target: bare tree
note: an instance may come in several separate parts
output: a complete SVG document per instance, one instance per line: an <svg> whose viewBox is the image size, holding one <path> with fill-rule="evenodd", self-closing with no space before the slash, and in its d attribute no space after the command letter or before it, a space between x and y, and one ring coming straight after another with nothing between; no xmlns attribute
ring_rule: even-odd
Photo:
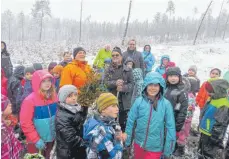
<svg viewBox="0 0 229 159"><path fill-rule="evenodd" d="M198 8L196 7L194 7L193 12L193 19L194 21L194 17L198 14Z"/></svg>
<svg viewBox="0 0 229 159"><path fill-rule="evenodd" d="M127 34L129 22L131 11L132 4L132 0L130 0L129 5L128 16L127 17L126 26L123 37L122 41L122 45L124 45L125 39Z"/></svg>
<svg viewBox="0 0 229 159"><path fill-rule="evenodd" d="M10 44L11 39L11 35L12 29L11 31L12 27L13 15L11 11L10 10L6 10L3 14L2 18L3 16L5 18L4 22L6 26L8 33L8 38ZM3 21L2 22L3 24Z"/></svg>
<svg viewBox="0 0 229 159"><path fill-rule="evenodd" d="M82 12L83 4L83 0L81 0L81 4L80 15L80 24L79 37L79 42L81 42L82 26Z"/></svg>
<svg viewBox="0 0 229 159"><path fill-rule="evenodd" d="M24 26L25 20L25 16L23 12L19 13L19 17L18 15L19 21L19 25L21 29L21 39L22 45L23 47L24 37Z"/></svg>
<svg viewBox="0 0 229 159"><path fill-rule="evenodd" d="M229 14L228 14L226 22L224 29L223 38L222 37L223 41L225 39L226 31L228 26L229 20Z"/></svg>
<svg viewBox="0 0 229 159"><path fill-rule="evenodd" d="M214 35L214 39L215 39L217 32L219 24L220 18L222 11L224 3L225 0L223 0L221 6L221 7L218 18L216 26Z"/></svg>
<svg viewBox="0 0 229 159"><path fill-rule="evenodd" d="M168 2L167 10L166 8L166 13L169 13L170 17L170 23L171 21L170 26L170 27L168 31L168 40L170 36L170 34L172 23L172 16L175 12L175 5L173 1L171 0Z"/></svg>
<svg viewBox="0 0 229 159"><path fill-rule="evenodd" d="M197 31L196 34L193 44L194 46L196 44L196 40L198 36L200 29L204 19L205 19L205 17L213 1L214 0L211 0L203 16L202 17L202 18Z"/></svg>
<svg viewBox="0 0 229 159"><path fill-rule="evenodd" d="M42 37L43 21L43 20L45 16L50 16L51 18L51 10L49 6L49 1L47 0L37 0L33 7L35 8L32 9L32 13L33 17L37 19L40 23L40 28L39 41L41 41Z"/></svg>

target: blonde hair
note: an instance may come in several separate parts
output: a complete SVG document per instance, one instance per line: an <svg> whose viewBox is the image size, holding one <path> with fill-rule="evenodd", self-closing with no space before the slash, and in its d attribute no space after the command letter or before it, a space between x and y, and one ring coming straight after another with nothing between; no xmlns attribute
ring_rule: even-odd
<svg viewBox="0 0 229 159"><path fill-rule="evenodd" d="M46 100L53 100L55 98L55 94L56 92L54 84L52 84L50 89L46 91L42 90L42 88L40 88L39 93L43 99L44 98Z"/></svg>

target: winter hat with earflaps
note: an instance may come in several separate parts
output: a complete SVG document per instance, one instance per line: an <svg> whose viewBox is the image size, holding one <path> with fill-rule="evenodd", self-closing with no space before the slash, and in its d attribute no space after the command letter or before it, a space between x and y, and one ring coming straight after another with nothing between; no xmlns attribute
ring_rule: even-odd
<svg viewBox="0 0 229 159"><path fill-rule="evenodd" d="M115 96L111 93L102 93L99 97L96 102L98 111L100 112L110 106L114 105L118 105L118 100L116 96Z"/></svg>
<svg viewBox="0 0 229 159"><path fill-rule="evenodd" d="M73 58L75 58L75 57L80 51L84 51L86 53L85 49L82 47L76 47L78 48L74 48L73 51Z"/></svg>
<svg viewBox="0 0 229 159"><path fill-rule="evenodd" d="M66 98L72 93L77 93L77 88L75 86L71 85L65 85L59 89L58 98L60 102L65 103Z"/></svg>

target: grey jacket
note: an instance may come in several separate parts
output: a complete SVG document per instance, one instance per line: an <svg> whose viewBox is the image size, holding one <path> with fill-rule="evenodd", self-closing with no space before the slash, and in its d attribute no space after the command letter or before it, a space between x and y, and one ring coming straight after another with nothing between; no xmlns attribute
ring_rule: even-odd
<svg viewBox="0 0 229 159"><path fill-rule="evenodd" d="M132 70L127 68L125 65L118 66L118 68L116 68L111 64L107 70L105 72L105 83L109 91L110 92L116 96L118 95L120 107L121 110L129 110L131 106L131 100L133 89L134 84ZM117 89L116 82L118 79L122 79L124 82L123 90L117 94Z"/></svg>
<svg viewBox="0 0 229 159"><path fill-rule="evenodd" d="M127 50L127 51L123 53L123 61L126 61L128 57L132 58L134 62L135 66L135 68L141 68L144 73L144 62L143 57L141 52L134 50L136 51L132 52L129 50Z"/></svg>

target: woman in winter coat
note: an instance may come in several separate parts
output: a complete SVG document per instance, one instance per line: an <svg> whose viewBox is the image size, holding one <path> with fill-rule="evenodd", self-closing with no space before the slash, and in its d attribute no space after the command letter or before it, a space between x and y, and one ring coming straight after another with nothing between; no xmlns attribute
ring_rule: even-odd
<svg viewBox="0 0 229 159"><path fill-rule="evenodd" d="M121 49L116 47L112 52L112 62L108 69L106 70L105 75L105 83L109 91L119 99L119 122L123 131L125 130L125 125L127 118L127 114L130 109L131 105L131 101L133 86L134 84L132 71L133 70L128 68L123 64L122 59L123 61Z"/></svg>
<svg viewBox="0 0 229 159"><path fill-rule="evenodd" d="M83 139L83 125L87 115L87 108L83 107L80 106L77 102L77 89L75 86L71 85L65 85L59 90L58 97L59 101L58 108L55 125L56 129L56 139L57 145L56 149L57 153L57 158L60 159L86 159L86 150Z"/></svg>
<svg viewBox="0 0 229 159"><path fill-rule="evenodd" d="M173 109L169 101L164 98L163 94L165 87L165 82L163 78L160 74L155 72L151 72L146 75L144 82L142 96L138 97L131 108L130 113L129 111L126 127L126 131L127 136L126 145L130 146L133 139L134 141L134 159L159 159L163 156L166 158L170 156L174 149L176 141L176 135L174 116ZM164 133L166 135L164 138ZM163 131L166 130L166 132Z"/></svg>
<svg viewBox="0 0 229 159"><path fill-rule="evenodd" d="M79 89L80 87L84 86L87 80L87 74L91 72L91 68L90 67L85 60L86 55L86 51L81 47L80 47L73 49L73 55L74 59L66 66L64 68L61 75L60 86L61 87L65 85L73 85Z"/></svg>
<svg viewBox="0 0 229 159"><path fill-rule="evenodd" d="M145 72L147 73L152 71L153 66L155 62L155 58L151 52L151 47L150 45L146 45L145 44L144 49L143 53L142 53L145 66Z"/></svg>
<svg viewBox="0 0 229 159"><path fill-rule="evenodd" d="M13 127L11 125L11 121L6 118L12 113L12 111L11 104L7 97L3 95L1 95L1 110L2 114L1 127L1 159L18 159L21 157L20 155L23 148L21 144L17 139L13 131Z"/></svg>
<svg viewBox="0 0 229 159"><path fill-rule="evenodd" d="M55 120L57 105L57 97L55 91L54 80L52 75L48 71L42 70L38 70L33 74L32 81L32 86L33 92L28 96L24 100L21 107L20 116L20 121L22 130L26 137L27 143L27 148L29 153L36 153L40 150L44 150L43 154L47 159L49 156L56 136L55 131Z"/></svg>
<svg viewBox="0 0 229 159"><path fill-rule="evenodd" d="M10 55L7 50L6 43L2 41L1 42L1 69L2 67L4 71L7 78L9 78L13 73L13 67L10 57Z"/></svg>

